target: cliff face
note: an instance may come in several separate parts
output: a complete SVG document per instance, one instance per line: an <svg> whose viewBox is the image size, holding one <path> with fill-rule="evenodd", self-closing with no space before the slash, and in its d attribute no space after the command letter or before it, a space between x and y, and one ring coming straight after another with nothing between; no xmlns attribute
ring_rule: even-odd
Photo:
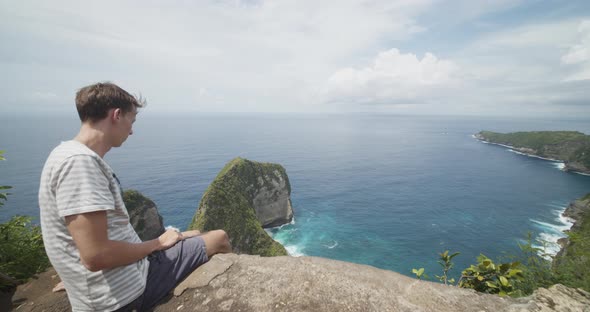
<svg viewBox="0 0 590 312"><path fill-rule="evenodd" d="M286 251L282 245L275 241L263 230L263 226L274 226L290 222L293 216L290 198L290 184L284 168L280 165L254 162L240 158L236 158L228 163L209 186L202 198L197 211L189 228L204 231L223 229L228 233L234 252L266 256L288 255Z"/></svg>
<svg viewBox="0 0 590 312"><path fill-rule="evenodd" d="M130 222L140 238L144 241L154 239L161 235L165 230L162 217L160 215L154 202L137 191L133 190L126 190L123 194L123 198L130 218Z"/></svg>
<svg viewBox="0 0 590 312"><path fill-rule="evenodd" d="M499 133L488 131L482 131L475 135L477 139L492 143L506 145L520 152L541 157L564 161L566 170L590 174L590 136L574 131L543 131L529 132Z"/></svg>

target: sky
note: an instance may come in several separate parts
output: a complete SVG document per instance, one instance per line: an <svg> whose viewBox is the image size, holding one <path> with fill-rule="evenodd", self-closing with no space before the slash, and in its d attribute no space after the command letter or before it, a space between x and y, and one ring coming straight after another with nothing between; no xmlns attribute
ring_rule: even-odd
<svg viewBox="0 0 590 312"><path fill-rule="evenodd" d="M21 113L73 112L75 92L83 86L100 81L114 82L133 94L141 95L149 101L145 111L151 114L170 113L369 113L549 117L590 117L590 1L513 1L347 0L329 1L11 1L0 0L0 110L2 114Z"/></svg>

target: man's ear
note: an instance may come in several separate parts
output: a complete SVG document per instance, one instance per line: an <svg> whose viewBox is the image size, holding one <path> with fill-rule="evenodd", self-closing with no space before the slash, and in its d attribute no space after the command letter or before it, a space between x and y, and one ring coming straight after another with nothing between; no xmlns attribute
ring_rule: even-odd
<svg viewBox="0 0 590 312"><path fill-rule="evenodd" d="M113 120L119 120L122 115L122 110L119 108L117 108L112 110L112 116L111 116Z"/></svg>

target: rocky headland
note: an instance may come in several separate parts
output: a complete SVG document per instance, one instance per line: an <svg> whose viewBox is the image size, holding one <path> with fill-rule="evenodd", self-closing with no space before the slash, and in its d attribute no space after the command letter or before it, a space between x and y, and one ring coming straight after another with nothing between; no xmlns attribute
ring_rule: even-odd
<svg viewBox="0 0 590 312"><path fill-rule="evenodd" d="M565 165L564 170L586 174L590 174L590 136L580 132L572 131L540 131L526 132L500 133L488 131L482 131L474 135L475 138L488 143L496 144L508 147L520 153L551 160L562 161Z"/></svg>
<svg viewBox="0 0 590 312"><path fill-rule="evenodd" d="M291 222L293 215L293 211L290 198L291 189L288 177L285 170L281 165L268 163L261 163L239 158L235 158L224 167L204 193L197 211L189 227L203 232L218 229L223 229L228 233L234 252L265 256L274 256L287 255L285 248L269 236L263 228L280 225Z"/></svg>

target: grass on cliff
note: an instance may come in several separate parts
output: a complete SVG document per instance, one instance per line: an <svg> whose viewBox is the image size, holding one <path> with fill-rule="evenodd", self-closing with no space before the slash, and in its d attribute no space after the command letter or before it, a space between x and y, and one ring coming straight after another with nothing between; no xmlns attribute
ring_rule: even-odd
<svg viewBox="0 0 590 312"><path fill-rule="evenodd" d="M288 254L282 245L274 240L265 232L257 218L251 200L254 196L256 186L258 182L257 177L272 174L273 170L285 171L280 165L255 163L241 158L236 158L228 163L220 172L203 195L197 212L188 228L203 231L209 231L217 229L223 229L228 233L234 252L266 256L279 256Z"/></svg>
<svg viewBox="0 0 590 312"><path fill-rule="evenodd" d="M590 212L586 211L580 218L582 222L580 226L568 233L569 244L564 254L554 260L553 268L555 276L557 282L565 285L571 287L581 288L590 292Z"/></svg>

